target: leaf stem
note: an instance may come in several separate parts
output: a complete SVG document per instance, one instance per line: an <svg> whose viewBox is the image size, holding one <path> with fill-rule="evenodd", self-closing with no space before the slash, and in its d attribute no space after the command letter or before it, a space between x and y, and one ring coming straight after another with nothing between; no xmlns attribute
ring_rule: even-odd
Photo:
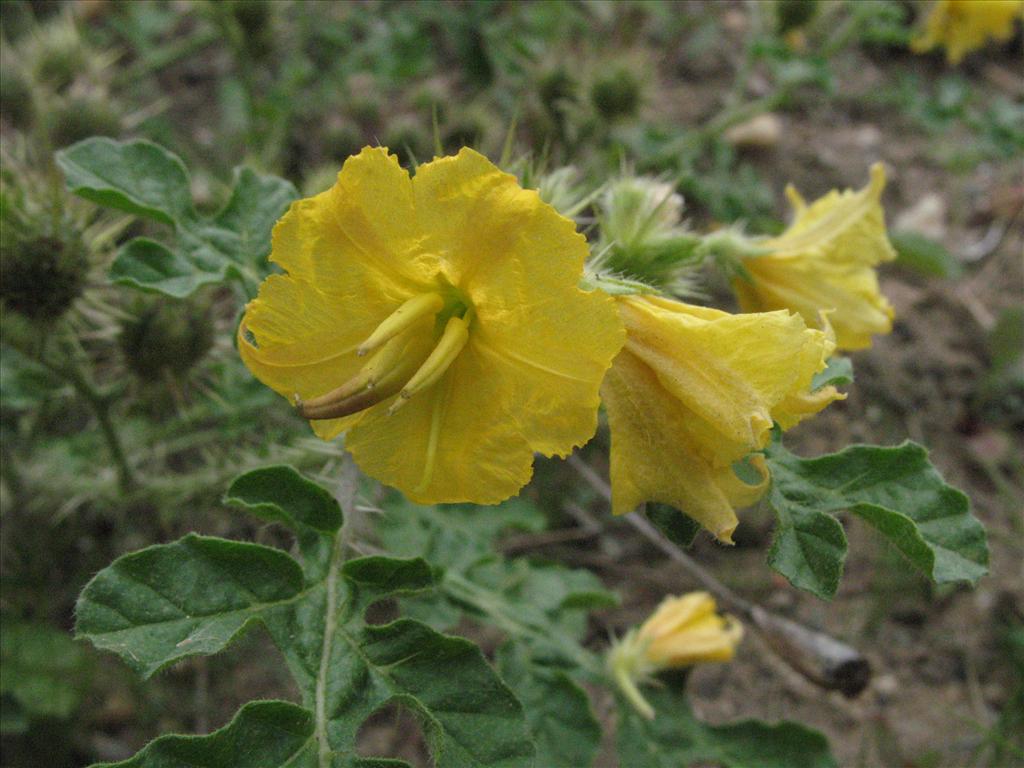
<svg viewBox="0 0 1024 768"><path fill-rule="evenodd" d="M355 522L358 473L350 455L346 454L342 469L342 476L337 496L344 518L343 528L336 537L331 552L325 586L325 610L324 631L321 656L315 691L315 735L319 744L318 763L320 768L331 768L331 751L327 731L327 710L326 701L329 667L335 633L337 628L338 590L342 564L345 558L345 553L352 536L352 530Z"/></svg>

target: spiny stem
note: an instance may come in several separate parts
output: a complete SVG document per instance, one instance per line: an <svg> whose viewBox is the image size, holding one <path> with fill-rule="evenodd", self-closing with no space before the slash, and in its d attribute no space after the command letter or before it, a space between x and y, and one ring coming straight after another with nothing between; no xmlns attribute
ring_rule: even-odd
<svg viewBox="0 0 1024 768"><path fill-rule="evenodd" d="M342 529L336 537L332 548L325 586L326 596L324 632L321 656L315 691L315 734L319 745L318 760L320 768L331 768L331 752L327 732L326 693L329 667L334 636L337 624L338 590L341 568L345 558L345 552L352 537L352 530L355 522L358 476L355 464L347 453L344 460L337 498L342 509L344 522Z"/></svg>

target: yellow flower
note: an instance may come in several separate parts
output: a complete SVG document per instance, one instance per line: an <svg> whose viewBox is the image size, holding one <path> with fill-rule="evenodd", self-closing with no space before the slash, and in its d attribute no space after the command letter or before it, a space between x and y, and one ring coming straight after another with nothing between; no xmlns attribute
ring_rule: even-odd
<svg viewBox="0 0 1024 768"><path fill-rule="evenodd" d="M917 53L926 52L941 44L945 47L948 63L958 64L966 54L985 45L989 37L1002 42L1009 40L1013 33L1014 17L1024 17L1024 0L939 0L933 4L920 35L911 41L911 49Z"/></svg>
<svg viewBox="0 0 1024 768"><path fill-rule="evenodd" d="M648 681L652 674L663 670L683 668L705 662L726 662L731 660L743 635L742 625L734 617L718 615L715 600L707 592L693 592L682 596L665 598L655 612L637 629L632 630L609 651L607 662L614 679L631 703L646 717L653 718L654 712L639 692L636 683Z"/></svg>
<svg viewBox="0 0 1024 768"><path fill-rule="evenodd" d="M604 294L578 289L588 245L573 224L480 155L468 149L421 166L413 179L384 148L366 148L346 161L332 189L294 204L274 228L271 259L288 273L269 277L249 304L239 330L239 350L254 376L295 403L323 440L347 431L346 445L363 471L421 503L457 502L495 503L516 493L531 477L533 453L566 454L595 432L599 383L623 340L613 301Z"/></svg>
<svg viewBox="0 0 1024 768"><path fill-rule="evenodd" d="M744 312L754 312L787 309L800 313L809 325L820 326L820 314L825 311L835 332L837 348L858 349L870 346L872 334L883 334L891 331L893 310L879 290L875 266L895 258L895 252L888 240L880 199L885 183L884 167L877 163L871 167L871 183L860 191L832 191L809 206L792 186L785 190L796 212L791 226L778 237L759 241L756 245L769 253L745 258L742 263L750 278L739 276L732 282Z"/></svg>
<svg viewBox="0 0 1024 768"><path fill-rule="evenodd" d="M833 347L825 332L807 328L801 317L785 311L737 315L647 295L617 296L620 313L627 331L627 341L601 386L611 431L611 477L613 514L626 514L645 501L661 502L678 508L728 544L738 521L733 509L754 503L767 489L768 476L762 455L750 456L749 463L761 478L754 486L741 481L732 466L767 444L773 420L788 427L842 396L831 386L810 394L812 376L824 368Z"/></svg>

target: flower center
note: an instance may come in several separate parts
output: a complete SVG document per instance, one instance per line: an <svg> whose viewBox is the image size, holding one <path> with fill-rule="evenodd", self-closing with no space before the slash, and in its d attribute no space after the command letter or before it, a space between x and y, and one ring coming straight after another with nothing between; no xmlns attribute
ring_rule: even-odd
<svg viewBox="0 0 1024 768"><path fill-rule="evenodd" d="M356 354L360 357L371 356L353 377L332 391L307 401L295 397L298 414L309 420L333 419L351 415L398 395L388 410L389 415L394 413L414 396L437 383L456 359L468 340L473 310L456 290L443 290L436 292L420 294L409 299L383 321L358 348ZM434 317L433 333L423 333L424 320Z"/></svg>

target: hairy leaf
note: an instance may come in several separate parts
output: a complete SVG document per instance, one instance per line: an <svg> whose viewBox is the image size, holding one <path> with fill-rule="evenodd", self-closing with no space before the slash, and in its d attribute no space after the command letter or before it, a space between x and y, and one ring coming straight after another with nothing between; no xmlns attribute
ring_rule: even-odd
<svg viewBox="0 0 1024 768"><path fill-rule="evenodd" d="M537 765L547 768L585 768L593 763L600 745L602 735L601 726L592 710L586 692L563 671L534 663L525 647L509 642L498 652L497 663L503 678L523 704L531 733L537 748Z"/></svg>
<svg viewBox="0 0 1024 768"><path fill-rule="evenodd" d="M966 495L945 483L921 446L908 442L896 447L854 445L840 452L808 460L790 453L776 440L765 450L773 478L768 498L779 519L768 562L794 584L829 599L837 588L847 545L840 524L829 516L846 509L864 519L890 541L919 569L936 583L964 581L974 583L987 572L988 554L984 528L970 512Z"/></svg>
<svg viewBox="0 0 1024 768"><path fill-rule="evenodd" d="M667 686L644 688L644 696L656 711L654 720L646 720L627 703L620 701L619 711L618 750L621 768L677 768L711 765L723 768L834 768L836 763L830 752L826 738L819 733L796 723L784 722L773 725L751 720L720 726L709 726L696 719L683 693Z"/></svg>
<svg viewBox="0 0 1024 768"><path fill-rule="evenodd" d="M314 720L312 712L290 703L279 701L257 701L244 705L229 724L206 736L167 735L156 739L130 759L115 763L104 763L93 768L181 768L185 766L202 766L208 768L315 768L317 764L317 745L314 739Z"/></svg>
<svg viewBox="0 0 1024 768"><path fill-rule="evenodd" d="M224 208L213 218L200 217L192 204L189 174L179 157L148 141L120 142L105 137L89 138L57 153L56 158L71 191L94 202L167 224L175 230L176 242L174 248L146 238L132 240L120 249L109 273L113 282L182 299L201 286L234 277L257 278L266 272L264 258L269 253L271 227L298 195L292 183L243 168L235 170L232 195Z"/></svg>
<svg viewBox="0 0 1024 768"><path fill-rule="evenodd" d="M847 385L853 382L854 378L853 365L849 357L835 356L828 360L826 369L813 376L811 387L812 391L828 385L839 386Z"/></svg>

